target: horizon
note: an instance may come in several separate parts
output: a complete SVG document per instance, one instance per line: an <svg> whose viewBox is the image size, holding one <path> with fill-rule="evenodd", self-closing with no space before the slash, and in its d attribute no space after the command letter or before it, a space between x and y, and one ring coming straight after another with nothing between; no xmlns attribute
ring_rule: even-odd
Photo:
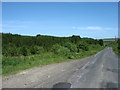
<svg viewBox="0 0 120 90"><path fill-rule="evenodd" d="M34 35L35 36L31 35L24 35L20 34L10 33L11 32L8 33L0 32L4 34L9 34L16 35L25 36L36 37L38 35L40 35L38 34ZM57 36L47 35L39 34L42 36L46 36L57 37L63 37L61 36ZM112 37L114 38L98 38L101 39L114 39L118 37ZM73 35L75 36L80 36L80 38L89 38L91 37L81 37L80 35ZM74 36L72 35L68 36L63 36L65 37L69 37ZM92 39L96 39L97 38L90 38ZM120 38L118 38L118 39L119 39Z"/></svg>
<svg viewBox="0 0 120 90"><path fill-rule="evenodd" d="M61 37L66 37L74 35L78 35L81 37L85 37L97 39L112 38L118 37L118 10L118 3L116 2L41 2L37 3L33 2L15 2L17 3L11 2L3 2L2 6L3 24L3 33L8 33L24 35L30 36L34 36L38 34L45 35Z"/></svg>

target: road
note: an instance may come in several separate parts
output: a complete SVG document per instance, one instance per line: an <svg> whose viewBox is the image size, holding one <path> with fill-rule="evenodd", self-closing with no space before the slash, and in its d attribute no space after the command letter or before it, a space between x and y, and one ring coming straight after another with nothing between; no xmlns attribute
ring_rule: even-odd
<svg viewBox="0 0 120 90"><path fill-rule="evenodd" d="M95 55L88 57L83 59L70 61L57 64L53 64L42 67L36 67L26 70L20 72L14 75L4 76L3 77L2 87L5 88L52 88L56 87L79 88L117 88L118 86L118 57L112 52L112 48L111 47L107 47L109 48L106 48Z"/></svg>

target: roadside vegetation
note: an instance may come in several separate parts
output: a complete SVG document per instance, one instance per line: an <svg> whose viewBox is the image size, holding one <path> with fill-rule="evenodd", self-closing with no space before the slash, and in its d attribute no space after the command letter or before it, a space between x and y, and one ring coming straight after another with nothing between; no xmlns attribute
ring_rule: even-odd
<svg viewBox="0 0 120 90"><path fill-rule="evenodd" d="M106 46L112 47L113 51L119 56L120 56L120 39L115 40L117 41L109 42Z"/></svg>
<svg viewBox="0 0 120 90"><path fill-rule="evenodd" d="M8 34L2 33L2 70L2 74L8 74L17 72L21 70L27 69L36 66L41 66L49 64L57 63L72 60L78 59L93 55L104 48L103 44L103 40L97 40L90 38L82 38L79 36L75 36L75 35L68 37L58 37L41 35L39 34L35 36L24 36L16 34L6 33Z"/></svg>

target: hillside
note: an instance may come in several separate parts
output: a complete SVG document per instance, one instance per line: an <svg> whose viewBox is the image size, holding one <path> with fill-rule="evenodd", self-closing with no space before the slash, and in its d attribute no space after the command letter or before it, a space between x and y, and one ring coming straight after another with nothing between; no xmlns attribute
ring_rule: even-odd
<svg viewBox="0 0 120 90"><path fill-rule="evenodd" d="M68 37L63 37L47 36L43 35L29 36L24 36L16 34L9 34L11 33L5 34L3 32L2 36L2 40L3 44L2 42L3 50L3 55L8 56L17 56L21 54L22 55L23 55L22 48L24 52L26 51L28 55L31 54L36 54L38 53L34 50L38 48L46 52L51 51L52 46L56 44L60 44L59 45L67 47L67 45L65 44L71 43L69 44L73 44L74 47L78 47L79 46L74 46L77 45L79 43L83 43L83 47L82 45L79 47L83 48L84 48L88 45L86 44L91 44L89 45L93 44L94 45L99 44L101 43L97 40L96 40L89 38L82 38L79 36L75 36L75 35ZM29 49L28 51L26 50ZM24 56L26 56L25 54Z"/></svg>
<svg viewBox="0 0 120 90"><path fill-rule="evenodd" d="M16 34L6 33L2 33L2 60L3 68L2 66L3 72L3 74L14 72L36 66L40 66L49 64L53 63L57 63L70 60L77 59L78 59L92 55L103 49L103 41L101 40L97 40L90 38L82 38L79 36L73 35L69 37L59 37L42 35L30 36L25 36Z"/></svg>

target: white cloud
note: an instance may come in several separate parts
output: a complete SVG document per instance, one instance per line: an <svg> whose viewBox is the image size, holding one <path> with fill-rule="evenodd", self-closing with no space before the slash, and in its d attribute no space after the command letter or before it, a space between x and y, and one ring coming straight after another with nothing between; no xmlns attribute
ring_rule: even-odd
<svg viewBox="0 0 120 90"><path fill-rule="evenodd" d="M1 27L6 28L25 28L27 26L23 25L4 25Z"/></svg>
<svg viewBox="0 0 120 90"><path fill-rule="evenodd" d="M77 30L117 30L117 28L106 27L94 26L90 26L86 27L72 27L72 29Z"/></svg>
<svg viewBox="0 0 120 90"><path fill-rule="evenodd" d="M21 21L17 20L13 21L15 20L12 20L8 21L3 21L3 22L2 28L6 29L4 28L11 29L22 29L26 28L30 26L32 22L28 21Z"/></svg>

